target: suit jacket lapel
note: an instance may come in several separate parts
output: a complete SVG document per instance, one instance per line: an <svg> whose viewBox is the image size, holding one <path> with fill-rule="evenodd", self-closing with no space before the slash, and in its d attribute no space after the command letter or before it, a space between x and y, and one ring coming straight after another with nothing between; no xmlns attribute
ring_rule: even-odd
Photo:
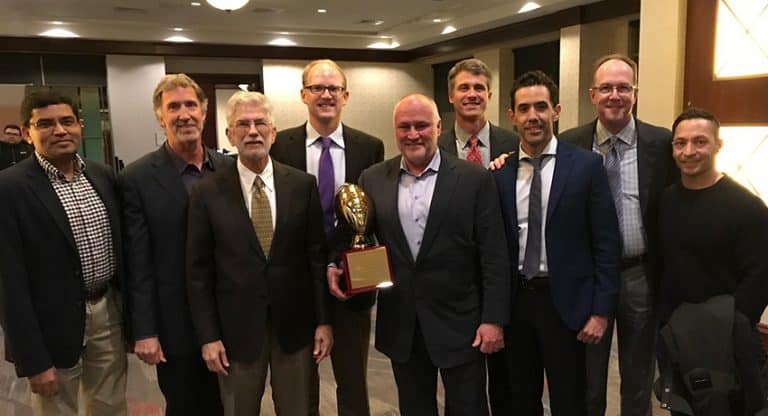
<svg viewBox="0 0 768 416"><path fill-rule="evenodd" d="M458 154L456 142L457 138L455 133L455 129L451 129L439 136L439 146L441 150L450 154L456 157Z"/></svg>
<svg viewBox="0 0 768 416"><path fill-rule="evenodd" d="M563 193L566 183L573 165L572 152L570 151L559 143L558 144L556 154L555 166L553 176L548 203L546 220L548 221L555 210L558 202Z"/></svg>
<svg viewBox="0 0 768 416"><path fill-rule="evenodd" d="M358 158L354 157L359 153L357 137L348 131L342 123L342 134L344 141L345 149L344 147L345 173L345 182L350 183L356 183L358 179L357 177L350 177L353 172L359 172L363 169L357 167Z"/></svg>
<svg viewBox="0 0 768 416"><path fill-rule="evenodd" d="M276 207L276 212L275 225L271 247L274 247L276 240L286 233L280 231L285 225L287 221L287 217L293 213L290 209L291 202L297 200L291 196L292 188L290 185L291 179L289 170L273 160L273 171L275 191Z"/></svg>
<svg viewBox="0 0 768 416"><path fill-rule="evenodd" d="M86 168L85 175L99 196L106 209L110 221L112 236L117 237L120 235L116 233L120 228L118 203L115 199L115 195L114 184L109 181L107 177ZM115 242L119 247L119 242Z"/></svg>
<svg viewBox="0 0 768 416"><path fill-rule="evenodd" d="M289 136L288 150L288 154L291 159L291 163L288 165L295 166L298 170L307 171L306 154L306 122L293 130Z"/></svg>
<svg viewBox="0 0 768 416"><path fill-rule="evenodd" d="M392 213L395 225L390 230L394 239L393 244L388 247L392 251L401 258L406 260L408 264L413 264L414 260L405 236L399 216L398 201L398 197L400 170L400 156L387 161L387 171L384 180L384 185L381 191L382 197L378 200L383 206L374 208L382 213ZM380 227L381 223L375 226Z"/></svg>
<svg viewBox="0 0 768 416"><path fill-rule="evenodd" d="M489 123L489 138L491 161L493 161L493 155L498 154L496 150L499 145L498 140L495 133L495 129L493 125Z"/></svg>
<svg viewBox="0 0 768 416"><path fill-rule="evenodd" d="M29 164L30 168L26 173L29 178L28 185L31 189L33 194L40 200L66 238L74 253L78 253L68 218L61 202L52 185L39 164L36 162Z"/></svg>
<svg viewBox="0 0 768 416"><path fill-rule="evenodd" d="M456 187L456 183L459 177L455 170L455 161L449 155L441 154L441 164L438 172L426 226L425 227L421 248L417 257L417 263L424 257L429 250L433 241L438 233L441 224L446 215L446 211L451 209L449 205Z"/></svg>
<svg viewBox="0 0 768 416"><path fill-rule="evenodd" d="M152 176L174 201L178 201L178 206L185 207L188 205L188 194L180 175L175 166L168 152L163 144L153 155L152 165L155 170Z"/></svg>
<svg viewBox="0 0 768 416"><path fill-rule="evenodd" d="M641 211L644 215L647 209L650 184L651 180L652 171L651 167L655 165L656 158L660 156L653 152L646 134L645 124L635 118L636 123L637 141L637 156L638 178L639 195L641 207Z"/></svg>
<svg viewBox="0 0 768 416"><path fill-rule="evenodd" d="M231 207L231 211L227 213L218 213L221 215L231 215L235 225L235 229L239 229L246 230L247 238L252 248L256 252L263 258L266 258L260 245L252 224L243 196L237 164L236 163L231 166L226 168L230 171L220 178L221 182L222 197L228 201L227 205Z"/></svg>

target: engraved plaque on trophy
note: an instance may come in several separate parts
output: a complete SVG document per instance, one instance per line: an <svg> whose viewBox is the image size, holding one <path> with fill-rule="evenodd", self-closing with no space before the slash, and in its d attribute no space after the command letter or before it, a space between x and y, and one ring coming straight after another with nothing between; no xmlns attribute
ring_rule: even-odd
<svg viewBox="0 0 768 416"><path fill-rule="evenodd" d="M337 193L335 201L336 214L339 221L344 221L354 231L354 237L350 249L342 253L343 267L346 286L344 290L347 295L351 295L375 290L392 286L393 282L387 247L372 243L370 236L371 232L371 221L375 214L374 207L371 200L359 186L352 184L344 184Z"/></svg>

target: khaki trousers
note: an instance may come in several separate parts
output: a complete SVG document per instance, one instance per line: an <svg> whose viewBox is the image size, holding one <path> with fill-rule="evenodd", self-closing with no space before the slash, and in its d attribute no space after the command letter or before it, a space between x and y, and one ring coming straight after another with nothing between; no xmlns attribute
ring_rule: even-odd
<svg viewBox="0 0 768 416"><path fill-rule="evenodd" d="M264 342L259 358L253 363L231 361L227 376L219 375L219 382L223 407L225 416L252 416L260 414L262 397L265 389L267 373L269 369L273 401L275 405L275 413L279 416L306 416L309 405L310 391L314 380L311 376L316 366L312 357L313 344L289 354L282 350L270 324L268 324Z"/></svg>
<svg viewBox="0 0 768 416"><path fill-rule="evenodd" d="M127 358L122 329L122 315L117 293L111 287L104 296L98 300L85 302L85 326L82 357L74 367L66 369L56 369L59 386L58 394L52 397L44 397L32 392L30 402L34 414L40 416L123 416L127 414L126 401L126 380Z"/></svg>

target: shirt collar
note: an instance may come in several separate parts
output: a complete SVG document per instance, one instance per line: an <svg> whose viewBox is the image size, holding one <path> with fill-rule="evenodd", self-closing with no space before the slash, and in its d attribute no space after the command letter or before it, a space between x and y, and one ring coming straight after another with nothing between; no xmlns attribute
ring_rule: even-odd
<svg viewBox="0 0 768 416"><path fill-rule="evenodd" d="M272 161L270 156L264 169L261 173L257 173L251 170L241 163L241 161L238 157L237 163L237 167L239 175L243 183L248 184L251 186L258 175L262 180L264 182L265 186L270 192L274 190L274 170Z"/></svg>
<svg viewBox="0 0 768 416"><path fill-rule="evenodd" d="M330 137L332 141L337 146L343 149L345 148L342 123L339 123L338 127L327 137ZM308 121L306 124L306 146L308 147L314 144L322 135L315 130Z"/></svg>
<svg viewBox="0 0 768 416"><path fill-rule="evenodd" d="M174 152L170 147L170 146L166 140L164 147L170 156L176 170L181 174L186 170L188 166L193 165L185 161ZM203 161L202 166L214 171L215 169L213 162L208 153L213 150L211 150L203 146Z"/></svg>
<svg viewBox="0 0 768 416"><path fill-rule="evenodd" d="M401 156L400 167L401 174L403 173L415 177L421 177L432 173L436 173L439 171L439 167L441 163L441 153L438 149L430 162L420 175L414 175L408 172L404 157Z"/></svg>
<svg viewBox="0 0 768 416"><path fill-rule="evenodd" d="M602 146L607 141L614 136L618 137L621 141L628 145L634 145L637 136L636 133L636 125L634 117L631 117L629 122L616 135L612 134L598 119L595 134L595 139L598 146Z"/></svg>
<svg viewBox="0 0 768 416"><path fill-rule="evenodd" d="M51 180L66 181L65 175L57 168L36 151L34 153L39 165L40 165L46 175ZM74 154L73 161L75 170L74 179L75 181L84 172L86 166L84 161L78 154Z"/></svg>
<svg viewBox="0 0 768 416"><path fill-rule="evenodd" d="M455 134L461 145L461 148L465 148L469 146L469 140L473 135L464 130L455 122L454 127ZM490 123L486 119L486 121L482 128L478 131L477 136L480 143L484 146L490 148Z"/></svg>
<svg viewBox="0 0 768 416"><path fill-rule="evenodd" d="M556 156L557 147L558 141L555 135L552 138L541 154L540 156L547 155ZM521 145L519 149L518 156L519 160L530 158L534 158L528 155L523 149Z"/></svg>

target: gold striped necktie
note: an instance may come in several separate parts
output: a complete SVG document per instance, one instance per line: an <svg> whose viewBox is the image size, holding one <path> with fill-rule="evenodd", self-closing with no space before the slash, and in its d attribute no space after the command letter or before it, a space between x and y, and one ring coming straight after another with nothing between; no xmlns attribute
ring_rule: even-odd
<svg viewBox="0 0 768 416"><path fill-rule="evenodd" d="M253 186L251 204L251 221L255 232L265 256L269 257L270 249L273 235L272 214L268 198L264 189L265 185L261 178L257 176L254 181Z"/></svg>

